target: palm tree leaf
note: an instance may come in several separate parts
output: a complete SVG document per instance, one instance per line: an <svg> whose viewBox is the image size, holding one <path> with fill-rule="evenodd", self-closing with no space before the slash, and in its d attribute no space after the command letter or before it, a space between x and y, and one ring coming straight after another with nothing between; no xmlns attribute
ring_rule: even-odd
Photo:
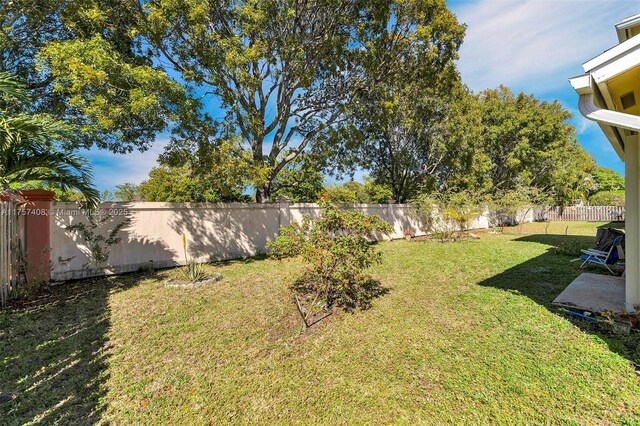
<svg viewBox="0 0 640 426"><path fill-rule="evenodd" d="M54 184L63 189L77 189L83 194L89 203L95 205L99 198L98 192L91 183L93 177L87 160L75 154L58 151L56 145L70 136L71 128L63 122L56 120L45 114L29 115L19 112L9 104L16 104L28 98L28 93L14 78L5 72L0 72L0 183L4 189L12 185L19 185L30 180L36 180Z"/></svg>

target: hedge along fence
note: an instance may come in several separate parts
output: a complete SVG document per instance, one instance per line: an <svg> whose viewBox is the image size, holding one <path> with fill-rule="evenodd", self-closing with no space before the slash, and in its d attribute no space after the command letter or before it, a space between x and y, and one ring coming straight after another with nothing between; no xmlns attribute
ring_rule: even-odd
<svg viewBox="0 0 640 426"><path fill-rule="evenodd" d="M51 278L55 281L82 278L99 275L125 273L147 268L163 268L184 264L184 255L182 247L182 235L186 235L189 258L199 262L214 261L248 257L265 252L266 243L277 236L279 228L294 222L301 222L304 216L319 217L321 208L316 204L183 203L141 203L103 203L96 212L97 216L90 221L76 203L53 203L50 216L51 234ZM367 214L376 215L392 225L391 239L404 238L404 232L409 231L417 236L426 235L414 215L414 206L406 204L347 204L339 208L359 210ZM469 223L469 229L489 229L489 214L484 214ZM108 254L108 261L103 265L96 265L95 247ZM111 245L104 244L113 229L120 227L113 240L117 242ZM69 225L84 223L84 232L68 230Z"/></svg>

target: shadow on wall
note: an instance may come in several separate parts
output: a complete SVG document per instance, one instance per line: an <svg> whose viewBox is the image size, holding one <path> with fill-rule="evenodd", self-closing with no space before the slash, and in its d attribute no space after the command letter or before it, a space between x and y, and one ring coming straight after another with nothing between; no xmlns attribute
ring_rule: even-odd
<svg viewBox="0 0 640 426"><path fill-rule="evenodd" d="M362 212L368 215L375 215L390 223L392 227L392 232L389 236L378 232L374 236L376 240L383 240L404 238L404 234L405 230L409 231L416 235L420 236L424 234L421 224L414 213L414 208L408 205L388 204L340 204L338 207L345 210L354 210ZM319 218L321 213L321 208L318 204L306 203L290 205L290 214L291 222L301 222L305 216L314 218Z"/></svg>
<svg viewBox="0 0 640 426"><path fill-rule="evenodd" d="M107 335L110 325L109 294L124 290L139 280L126 280L131 284L121 284L120 288L109 284L107 280L95 279L62 286L39 298L25 303L16 302L0 313L0 413L3 424L97 424L105 408L104 403L107 362L110 352Z"/></svg>
<svg viewBox="0 0 640 426"><path fill-rule="evenodd" d="M61 216L55 218L54 232L52 236L51 273L52 280L57 281L86 278L107 274L118 274L132 272L141 269L170 267L177 264L176 259L179 254L160 239L153 239L137 234L136 230L140 224L140 220L134 213L130 218L130 222L120 229L116 236L120 241L110 245L104 241L119 222L127 220L127 216L108 216L105 221L99 220L92 225L84 216ZM70 224L79 222L85 223L84 231L70 231L65 228ZM108 259L97 268L98 264L96 250L108 253ZM97 240L98 235L104 238Z"/></svg>
<svg viewBox="0 0 640 426"><path fill-rule="evenodd" d="M581 269L574 263L570 263L572 256L555 254L552 247L556 246L570 238L577 247L590 247L595 245L595 237L591 236L561 235L527 235L513 240L514 245L520 242L534 242L549 246L546 253L519 264L479 283L482 286L492 287L506 291L513 294L525 296L554 313L569 321L585 332L595 335L607 343L611 351L615 352L637 365L640 361L639 354L633 354L633 348L624 345L629 336L617 336L592 322L561 314L552 304L553 300L576 278L583 272L604 273L604 271L595 267L587 269ZM519 250L514 246L513 251Z"/></svg>
<svg viewBox="0 0 640 426"><path fill-rule="evenodd" d="M267 242L277 236L280 221L278 205L267 205L257 206L251 206L247 208L231 209L222 208L194 209L181 209L174 211L169 221L170 228L179 236L185 234L187 238L187 249L189 257L199 261L214 261L248 257L263 253Z"/></svg>
<svg viewBox="0 0 640 426"><path fill-rule="evenodd" d="M105 274L117 274L135 271L153 264L154 268L172 267L185 263L182 242L182 234L186 234L189 259L201 262L250 257L265 252L266 243L277 236L279 228L293 222L300 222L305 214L316 218L320 213L320 207L315 204L247 204L237 203L223 204L143 203L101 204L100 212L107 212L107 218L93 226L73 203L56 203L53 208L64 213L55 217L52 226L51 245L52 279L57 281L84 278ZM414 235L424 235L411 211L411 207L402 205L344 205L340 208L359 210L367 214L375 214L390 222L393 227L392 238L403 238L405 230L412 231ZM127 219L126 215L111 215L113 211L127 211L131 221L118 232L117 236L121 241L105 248L110 254L107 262L96 262L95 249L87 232L70 231L65 227L77 223L84 223L95 236L108 237L111 230ZM388 239L380 233L376 239ZM100 268L96 269L96 263L101 263ZM103 240L99 245L106 246Z"/></svg>

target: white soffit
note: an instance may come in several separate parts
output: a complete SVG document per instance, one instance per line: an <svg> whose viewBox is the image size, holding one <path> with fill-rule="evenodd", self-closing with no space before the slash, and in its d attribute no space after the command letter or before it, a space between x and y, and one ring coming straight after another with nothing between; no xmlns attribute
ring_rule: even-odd
<svg viewBox="0 0 640 426"><path fill-rule="evenodd" d="M606 51L600 55L584 63L583 68L586 73L591 72L597 68L610 65L613 63L619 62L622 60L626 61L633 60L631 57L635 52L636 56L634 60L638 61L637 55L640 48L640 37L634 37Z"/></svg>
<svg viewBox="0 0 640 426"><path fill-rule="evenodd" d="M628 51L623 55L618 57L614 60L608 62L592 70L590 73L594 80L597 84L601 83L619 75L639 65L640 65L640 43L632 49Z"/></svg>
<svg viewBox="0 0 640 426"><path fill-rule="evenodd" d="M640 13L629 17L620 22L615 25L619 41L619 42L623 42L629 39L628 34L626 30L636 26L640 26Z"/></svg>

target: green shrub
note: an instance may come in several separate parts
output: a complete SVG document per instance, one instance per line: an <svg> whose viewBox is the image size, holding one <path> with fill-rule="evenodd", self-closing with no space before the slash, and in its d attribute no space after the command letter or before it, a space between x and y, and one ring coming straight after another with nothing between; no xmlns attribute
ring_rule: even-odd
<svg viewBox="0 0 640 426"><path fill-rule="evenodd" d="M625 206L625 191L621 190L617 190L615 191L601 191L594 194L589 198L589 204L593 206Z"/></svg>
<svg viewBox="0 0 640 426"><path fill-rule="evenodd" d="M578 257L581 253L581 250L584 250L590 248L590 246L579 240L572 240L561 241L554 248L555 253L562 255Z"/></svg>
<svg viewBox="0 0 640 426"><path fill-rule="evenodd" d="M322 213L320 218L315 220L306 216L300 224L296 223L280 229L278 237L267 245L268 253L277 258L282 258L300 255L308 265L301 277L296 280L291 287L305 324L309 325L308 320L321 311L328 311L335 306L349 309L370 307L371 298L381 293L381 287L363 271L370 266L380 262L382 256L373 243L378 235L391 233L391 226L376 216L367 215L361 212L340 210L329 203L322 203Z"/></svg>
<svg viewBox="0 0 640 426"><path fill-rule="evenodd" d="M438 239L442 242L447 242L456 240L466 237L469 226L469 223L480 215L480 209L478 199L472 192L466 191L433 193L431 194L422 194L411 202L416 206L415 216L420 221L422 230L433 237Z"/></svg>

